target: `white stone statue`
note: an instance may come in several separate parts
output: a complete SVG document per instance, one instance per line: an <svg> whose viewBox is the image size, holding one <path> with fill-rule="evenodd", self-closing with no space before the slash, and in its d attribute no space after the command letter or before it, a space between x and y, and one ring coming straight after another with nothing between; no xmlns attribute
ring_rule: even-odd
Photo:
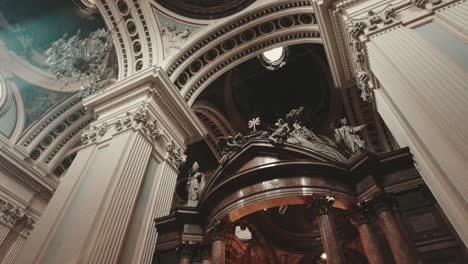
<svg viewBox="0 0 468 264"><path fill-rule="evenodd" d="M192 201L198 201L198 200L203 189L205 185L205 181L204 174L200 172L200 168L197 162L195 162L192 167L187 183L188 198L189 204L191 200Z"/></svg>
<svg viewBox="0 0 468 264"><path fill-rule="evenodd" d="M339 120L339 127L335 127L333 123L331 127L334 134L335 138L337 144L343 146L346 150L352 154L357 152L360 148L361 149L365 148L364 143L365 143L360 137L357 133L363 129L367 125L362 125L354 127L348 125L346 117Z"/></svg>

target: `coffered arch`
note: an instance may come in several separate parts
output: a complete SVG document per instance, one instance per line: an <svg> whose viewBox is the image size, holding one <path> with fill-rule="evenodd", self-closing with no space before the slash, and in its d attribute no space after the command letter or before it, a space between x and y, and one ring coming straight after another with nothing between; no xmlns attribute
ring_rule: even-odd
<svg viewBox="0 0 468 264"><path fill-rule="evenodd" d="M113 31L114 44L116 48L119 68L118 79L122 79L154 64L158 57L158 44L157 40L159 31L151 13L151 5L148 0L98 0L96 5L103 17L109 30Z"/></svg>
<svg viewBox="0 0 468 264"><path fill-rule="evenodd" d="M191 41L191 45L182 51L167 64L166 69L167 74L189 104L193 104L196 98L208 84L222 74L239 64L265 51L278 46L285 46L302 43L322 43L320 32L311 2L307 1L295 1L291 2L279 2L251 11L245 15L226 21L221 25Z"/></svg>

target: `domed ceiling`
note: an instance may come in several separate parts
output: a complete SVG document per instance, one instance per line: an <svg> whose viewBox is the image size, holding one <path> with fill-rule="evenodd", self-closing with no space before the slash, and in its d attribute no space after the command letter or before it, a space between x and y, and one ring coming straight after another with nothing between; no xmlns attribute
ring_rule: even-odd
<svg viewBox="0 0 468 264"><path fill-rule="evenodd" d="M199 19L212 19L224 17L235 13L245 8L256 1L254 0L156 0L156 2L160 4L166 8L176 13L187 17Z"/></svg>

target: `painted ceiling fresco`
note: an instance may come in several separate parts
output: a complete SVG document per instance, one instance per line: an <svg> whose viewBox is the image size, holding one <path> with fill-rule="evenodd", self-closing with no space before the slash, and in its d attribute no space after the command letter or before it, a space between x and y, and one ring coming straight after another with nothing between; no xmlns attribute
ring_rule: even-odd
<svg viewBox="0 0 468 264"><path fill-rule="evenodd" d="M60 38L65 34L72 35L79 30L85 36L96 29L105 27L102 19L99 14L92 12L88 9L83 9L77 0L0 0L0 39L5 45L10 50L29 61L33 65L41 67L45 67L44 61L45 59L42 53L50 47L51 43Z"/></svg>
<svg viewBox="0 0 468 264"><path fill-rule="evenodd" d="M82 36L87 36L92 32L105 26L102 18L97 11L83 6L79 0L0 0L0 48L7 49L20 57L34 67L47 71L48 67L45 63L46 58L43 54L51 45L55 41L66 35L71 36L79 31ZM14 82L21 98L17 98L17 102L22 102L25 112L25 118L24 129L29 128L49 111L74 93L70 92L58 92L49 87L40 87L36 83L48 83L30 80L26 81L15 75L15 72L11 72L12 76L9 81ZM10 105L10 109L0 116L0 133L7 137L11 137L17 120L20 107L15 103ZM0 64L8 65L8 61L2 60ZM7 72L9 67L1 67Z"/></svg>
<svg viewBox="0 0 468 264"><path fill-rule="evenodd" d="M49 90L43 88L30 83L18 77L13 77L14 80L19 89L23 102L25 110L26 116L24 128L27 128L42 117L46 113L52 108L56 105L60 103L68 97L72 95L73 93L58 92Z"/></svg>

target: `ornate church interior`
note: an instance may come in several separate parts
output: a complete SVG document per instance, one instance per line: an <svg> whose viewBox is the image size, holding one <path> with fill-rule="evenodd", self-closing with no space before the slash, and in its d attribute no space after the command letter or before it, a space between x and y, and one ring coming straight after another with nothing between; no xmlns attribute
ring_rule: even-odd
<svg viewBox="0 0 468 264"><path fill-rule="evenodd" d="M243 264L263 263L268 264L461 264L468 263L468 35L468 0L39 0L0 0L0 264L59 263Z"/></svg>

